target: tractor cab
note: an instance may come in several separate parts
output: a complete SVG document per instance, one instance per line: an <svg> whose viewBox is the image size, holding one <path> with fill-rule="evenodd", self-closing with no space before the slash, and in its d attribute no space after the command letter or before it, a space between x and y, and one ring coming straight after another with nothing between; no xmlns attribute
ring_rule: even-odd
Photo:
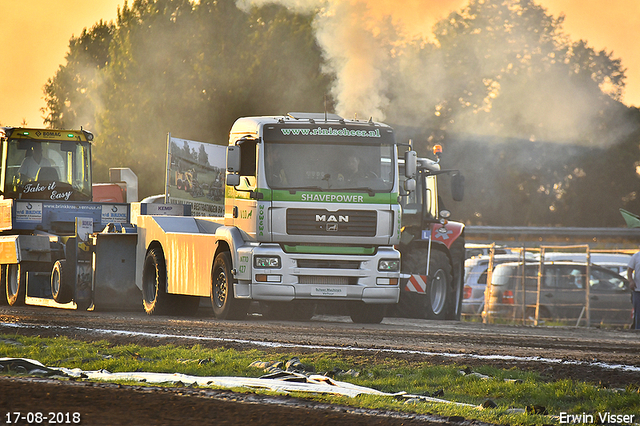
<svg viewBox="0 0 640 426"><path fill-rule="evenodd" d="M0 173L0 186L3 198L61 201L88 201L92 198L90 144L94 137L89 131L54 130L2 127L0 131L2 166Z"/></svg>

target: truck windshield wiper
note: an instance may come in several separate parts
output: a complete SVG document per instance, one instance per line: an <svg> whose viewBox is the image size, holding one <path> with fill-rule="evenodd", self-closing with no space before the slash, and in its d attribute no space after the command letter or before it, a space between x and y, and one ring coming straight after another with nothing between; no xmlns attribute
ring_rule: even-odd
<svg viewBox="0 0 640 426"><path fill-rule="evenodd" d="M376 191L369 187L355 187L351 188L340 188L341 191L363 191L368 193L368 195L372 197L375 196Z"/></svg>
<svg viewBox="0 0 640 426"><path fill-rule="evenodd" d="M291 194L295 194L297 191L304 190L316 190L321 192L327 189L319 186L307 186L305 187L304 187L282 188L288 190Z"/></svg>

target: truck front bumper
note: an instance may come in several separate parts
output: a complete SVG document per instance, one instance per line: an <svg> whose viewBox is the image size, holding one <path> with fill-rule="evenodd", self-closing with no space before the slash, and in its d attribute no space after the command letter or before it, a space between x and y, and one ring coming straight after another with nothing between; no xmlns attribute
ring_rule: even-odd
<svg viewBox="0 0 640 426"><path fill-rule="evenodd" d="M400 260L400 253L391 247L380 247L373 255L286 253L277 245L261 245L252 249L252 263L251 280L237 280L235 287L237 297L266 301L316 300L321 301L359 301L376 304L394 304L398 302L399 294L399 271L378 271L380 260ZM279 268L257 268L254 259L257 257L279 257L280 264Z"/></svg>

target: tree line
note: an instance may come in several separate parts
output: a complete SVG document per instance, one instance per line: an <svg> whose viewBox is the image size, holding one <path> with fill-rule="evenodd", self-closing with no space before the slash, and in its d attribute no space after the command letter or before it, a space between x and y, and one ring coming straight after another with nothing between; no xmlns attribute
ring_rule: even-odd
<svg viewBox="0 0 640 426"><path fill-rule="evenodd" d="M399 30L389 23L388 34L378 34L377 48L386 49L386 60L379 65L383 120L397 129L397 139L412 139L422 157L438 142L445 147L444 167L460 169L467 178L466 199L461 203L446 202L456 218L469 224L506 225L623 226L619 207L640 213L638 190L640 163L640 112L621 103L626 73L621 61L606 51L595 51L585 40L573 41L562 30L563 16L553 17L532 0L470 0L469 4L434 25L432 41L419 37L398 41ZM94 175L97 180L107 179L109 167L130 166L139 177L141 195L161 194L167 132L177 137L226 145L231 124L242 115L277 115L292 111L333 111L337 68L327 66L332 59L320 46L314 32L319 11L299 13L275 4L240 10L232 0L135 0L119 9L116 22L99 22L70 40L66 61L45 85L46 121L51 128L74 128L82 126L95 132Z"/></svg>

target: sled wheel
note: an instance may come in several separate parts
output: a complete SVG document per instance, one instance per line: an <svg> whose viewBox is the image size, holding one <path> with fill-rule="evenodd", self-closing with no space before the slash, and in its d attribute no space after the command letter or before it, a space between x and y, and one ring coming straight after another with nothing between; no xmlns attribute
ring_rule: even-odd
<svg viewBox="0 0 640 426"><path fill-rule="evenodd" d="M142 282L143 304L145 312L150 315L166 314L169 310L169 300L166 290L167 281L166 274L166 266L162 248L156 247L149 250L145 258L143 270Z"/></svg>
<svg viewBox="0 0 640 426"><path fill-rule="evenodd" d="M7 265L6 286L6 295L7 303L12 306L17 306L24 305L26 292L26 272L21 264L11 264Z"/></svg>
<svg viewBox="0 0 640 426"><path fill-rule="evenodd" d="M67 262L64 258L55 262L53 268L51 276L51 291L53 299L58 303L65 304L72 301L74 294L73 281L67 266Z"/></svg>

